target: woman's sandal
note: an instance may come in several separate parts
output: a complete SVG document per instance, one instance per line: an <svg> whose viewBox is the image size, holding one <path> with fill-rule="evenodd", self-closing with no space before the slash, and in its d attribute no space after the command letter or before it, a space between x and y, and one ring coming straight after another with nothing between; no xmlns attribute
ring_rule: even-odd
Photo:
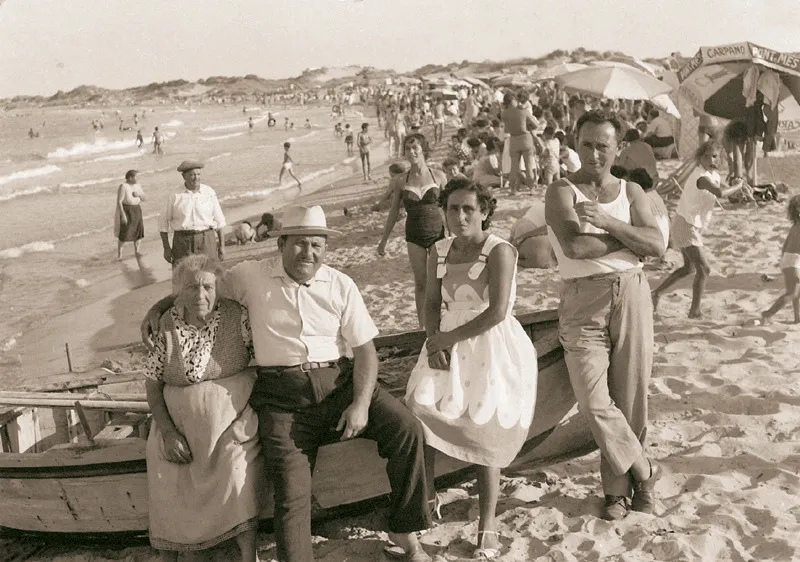
<svg viewBox="0 0 800 562"><path fill-rule="evenodd" d="M480 541L481 535L492 534L499 538L499 534L495 531L478 531L478 541L479 545L473 553L473 558L479 560L492 560L496 558L500 555L499 540L498 541L498 546L493 548L488 548L480 546L481 540Z"/></svg>

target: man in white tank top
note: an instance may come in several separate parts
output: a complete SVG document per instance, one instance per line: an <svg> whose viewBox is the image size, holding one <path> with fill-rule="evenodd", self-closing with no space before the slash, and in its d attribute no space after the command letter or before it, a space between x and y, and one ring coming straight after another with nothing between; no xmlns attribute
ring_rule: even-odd
<svg viewBox="0 0 800 562"><path fill-rule="evenodd" d="M578 171L549 185L545 198L545 215L550 239L564 283L559 306L559 331L571 382L581 412L587 419L601 452L601 476L605 498L603 517L610 520L621 519L630 510L652 513L654 505L654 485L660 474L659 466L649 460L643 449L647 425L647 394L653 359L653 316L649 285L642 269L641 256L663 256L666 247L647 198L639 184L618 180L609 172L616 156L621 126L614 115L595 110L584 114L576 123L577 149L582 165Z"/></svg>

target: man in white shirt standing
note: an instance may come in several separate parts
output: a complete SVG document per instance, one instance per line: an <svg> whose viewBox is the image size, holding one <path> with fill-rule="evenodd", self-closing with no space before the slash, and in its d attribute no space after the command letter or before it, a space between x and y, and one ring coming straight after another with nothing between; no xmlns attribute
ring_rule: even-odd
<svg viewBox="0 0 800 562"><path fill-rule="evenodd" d="M250 400L259 417L259 432L269 477L275 488L274 518L278 560L285 562L313 562L311 531L312 474L319 446L328 440L333 429L341 440L362 437L376 441L380 455L387 460L386 470L391 489L388 527L390 539L405 550L405 559L414 562L429 561L415 534L431 525L424 457L423 434L419 421L403 404L377 384L378 360L373 338L379 333L352 278L324 264L327 237L339 233L328 228L321 206L287 208L280 229L268 234L278 238L279 255L271 259L243 261L218 278L217 295L236 300L248 308L258 375ZM150 333L157 330L159 316L170 307L175 298L168 297L156 303L141 326L143 341L150 346Z"/></svg>
<svg viewBox="0 0 800 562"><path fill-rule="evenodd" d="M182 161L176 170L182 174L184 181L184 188L181 192L171 195L159 219L159 229L166 261L174 265L182 258L188 255L201 253L220 260L224 259L225 248L222 229L227 225L216 194L212 188L200 182L200 171L205 165L201 162L192 160ZM169 231L173 231L172 246L169 237Z"/></svg>

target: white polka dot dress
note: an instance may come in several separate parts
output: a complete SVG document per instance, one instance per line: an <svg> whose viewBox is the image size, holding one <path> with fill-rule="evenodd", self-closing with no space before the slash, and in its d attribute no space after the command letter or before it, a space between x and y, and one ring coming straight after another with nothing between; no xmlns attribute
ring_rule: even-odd
<svg viewBox="0 0 800 562"><path fill-rule="evenodd" d="M459 342L451 349L450 370L437 370L429 367L427 353L424 346L408 382L405 399L408 406L422 422L427 444L454 458L485 466L505 467L513 460L525 441L533 418L537 384L537 356L533 344L518 321L511 314L516 288L515 281L512 286L508 316L499 324L476 337ZM437 241L437 251L440 257L437 274L442 280L443 307L440 330L449 331L472 320L489 306L487 258L494 246L505 241L493 234L487 238L478 261L473 263L457 264L445 263L452 239Z"/></svg>

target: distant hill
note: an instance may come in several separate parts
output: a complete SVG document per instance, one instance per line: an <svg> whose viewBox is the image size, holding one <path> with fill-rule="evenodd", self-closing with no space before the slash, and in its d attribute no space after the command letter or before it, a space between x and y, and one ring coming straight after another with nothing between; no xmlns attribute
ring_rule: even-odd
<svg viewBox="0 0 800 562"><path fill-rule="evenodd" d="M192 82L180 79L117 90L88 85L83 85L67 92L59 91L51 96L21 96L0 100L0 104L7 109L26 106L104 106L186 102L201 103L223 98L233 102L247 102L265 95L284 92L334 88L383 83L388 78L395 79L401 76L425 77L432 75L445 75L489 77L505 73L524 72L562 62L576 62L583 63L595 60L606 60L616 57L626 57L625 53L610 51L603 52L580 48L572 50L556 50L542 56L519 58L503 61L472 62L465 60L444 65L429 64L407 73L399 73L395 71L355 65L340 67L322 67L304 70L299 76L279 79L265 79L251 73L243 77L214 76ZM659 59L646 59L644 61L667 67L670 56Z"/></svg>

